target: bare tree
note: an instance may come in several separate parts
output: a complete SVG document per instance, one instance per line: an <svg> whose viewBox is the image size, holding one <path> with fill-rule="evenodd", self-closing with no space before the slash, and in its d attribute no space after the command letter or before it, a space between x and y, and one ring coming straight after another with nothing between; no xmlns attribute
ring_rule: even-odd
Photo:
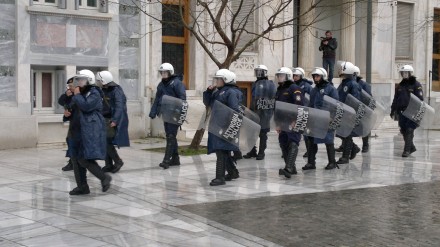
<svg viewBox="0 0 440 247"><path fill-rule="evenodd" d="M155 0L139 1L131 0L132 4L150 18L163 24L181 25L189 32L219 69L228 68L247 50L262 40L267 40L271 42L279 42L290 39L303 32L309 32L315 23L329 17L324 11L330 7L337 7L342 4L321 0L310 1L308 6L303 6L300 15L292 15L294 0L195 0L195 4L191 5L185 0ZM178 10L173 10L177 20L163 20L160 14L148 10L147 5L166 8L168 2L179 6ZM198 149L204 133L204 128L196 132L191 144L191 148ZM286 34L283 29L294 25L298 26L298 33ZM359 1L353 1L343 3L349 5ZM258 13L263 21L256 21Z"/></svg>

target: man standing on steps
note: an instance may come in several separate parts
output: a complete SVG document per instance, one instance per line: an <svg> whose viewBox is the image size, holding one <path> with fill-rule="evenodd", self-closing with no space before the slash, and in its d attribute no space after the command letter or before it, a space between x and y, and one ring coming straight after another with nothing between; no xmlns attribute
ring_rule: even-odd
<svg viewBox="0 0 440 247"><path fill-rule="evenodd" d="M331 31L326 31L325 35L327 36L321 38L321 43L319 48L320 49L318 50L323 52L323 67L326 71L327 69L328 77L328 81L332 84L333 75L336 57L337 42L335 38L332 37L332 35Z"/></svg>

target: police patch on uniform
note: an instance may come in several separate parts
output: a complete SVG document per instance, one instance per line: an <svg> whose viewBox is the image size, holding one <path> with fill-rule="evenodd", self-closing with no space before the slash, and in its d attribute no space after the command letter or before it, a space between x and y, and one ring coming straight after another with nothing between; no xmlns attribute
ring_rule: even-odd
<svg viewBox="0 0 440 247"><path fill-rule="evenodd" d="M321 89L320 92L322 94L324 94L324 89Z"/></svg>
<svg viewBox="0 0 440 247"><path fill-rule="evenodd" d="M296 101L301 101L301 96L299 95L296 96Z"/></svg>
<svg viewBox="0 0 440 247"><path fill-rule="evenodd" d="M346 86L343 88L344 92L347 92L348 90L348 86Z"/></svg>

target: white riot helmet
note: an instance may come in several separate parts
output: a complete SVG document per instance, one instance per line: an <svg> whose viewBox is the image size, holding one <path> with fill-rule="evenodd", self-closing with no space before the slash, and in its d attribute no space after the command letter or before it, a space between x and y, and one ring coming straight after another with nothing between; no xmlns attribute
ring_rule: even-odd
<svg viewBox="0 0 440 247"><path fill-rule="evenodd" d="M221 69L217 71L214 77L214 79L222 79L225 84L234 84L236 83L235 78L236 80L236 76L235 73L232 72L227 69Z"/></svg>
<svg viewBox="0 0 440 247"><path fill-rule="evenodd" d="M343 62L342 62L339 73L339 75L354 75L355 71L355 66L351 62L345 61Z"/></svg>
<svg viewBox="0 0 440 247"><path fill-rule="evenodd" d="M74 80L74 85L76 86L83 87L87 85L95 85L95 76L93 72L89 70L86 69L84 70L79 71L77 75L75 75Z"/></svg>
<svg viewBox="0 0 440 247"><path fill-rule="evenodd" d="M400 75L401 73L402 78L406 79L413 75L414 71L413 67L410 65L405 65L399 68Z"/></svg>
<svg viewBox="0 0 440 247"><path fill-rule="evenodd" d="M355 66L355 73L354 71L355 76L360 76L360 70L358 66Z"/></svg>
<svg viewBox="0 0 440 247"><path fill-rule="evenodd" d="M113 82L113 77L111 73L112 72L106 71L99 71L96 76L96 80L101 82L102 85L106 85L111 82Z"/></svg>
<svg viewBox="0 0 440 247"><path fill-rule="evenodd" d="M301 79L302 78L305 76L305 72L304 69L300 68L302 67L296 67L298 68L294 68L293 71L293 75L300 75Z"/></svg>
<svg viewBox="0 0 440 247"><path fill-rule="evenodd" d="M275 75L277 78L279 83L280 82L286 81L288 80L292 80L293 74L292 70L289 68L285 67L281 67L280 70L279 68ZM279 79L278 78L279 75L283 75L284 73L285 77L283 81L279 81L281 80Z"/></svg>
<svg viewBox="0 0 440 247"><path fill-rule="evenodd" d="M323 68L319 67L315 67L312 71L311 73L312 77L314 75L319 75L321 76L323 80L327 80L327 71Z"/></svg>
<svg viewBox="0 0 440 247"><path fill-rule="evenodd" d="M159 73L162 72L167 71L169 72L169 76L173 75L174 73L174 67L169 63L163 63L159 68Z"/></svg>
<svg viewBox="0 0 440 247"><path fill-rule="evenodd" d="M268 72L268 68L264 65L257 65L259 66L255 67L254 72L255 77L260 78L267 77Z"/></svg>

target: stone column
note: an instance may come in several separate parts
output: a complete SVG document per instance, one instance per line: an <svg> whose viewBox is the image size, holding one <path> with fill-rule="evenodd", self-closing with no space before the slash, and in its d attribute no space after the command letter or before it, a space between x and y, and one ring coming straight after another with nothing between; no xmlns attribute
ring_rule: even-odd
<svg viewBox="0 0 440 247"><path fill-rule="evenodd" d="M355 50L356 46L355 39L356 35L355 28L355 3L350 0L342 0L341 11L341 36L339 40L337 49L340 50L340 60L345 61L349 61L355 64L355 54L356 54Z"/></svg>
<svg viewBox="0 0 440 247"><path fill-rule="evenodd" d="M311 9L312 4L314 4L314 0L302 0L300 5L299 28L299 42L298 61L298 65L303 68L306 72L306 74L312 70L315 66L315 52L318 51L318 47L315 46L315 39L312 34L314 33L314 28L310 26L313 21L315 13L314 9Z"/></svg>

